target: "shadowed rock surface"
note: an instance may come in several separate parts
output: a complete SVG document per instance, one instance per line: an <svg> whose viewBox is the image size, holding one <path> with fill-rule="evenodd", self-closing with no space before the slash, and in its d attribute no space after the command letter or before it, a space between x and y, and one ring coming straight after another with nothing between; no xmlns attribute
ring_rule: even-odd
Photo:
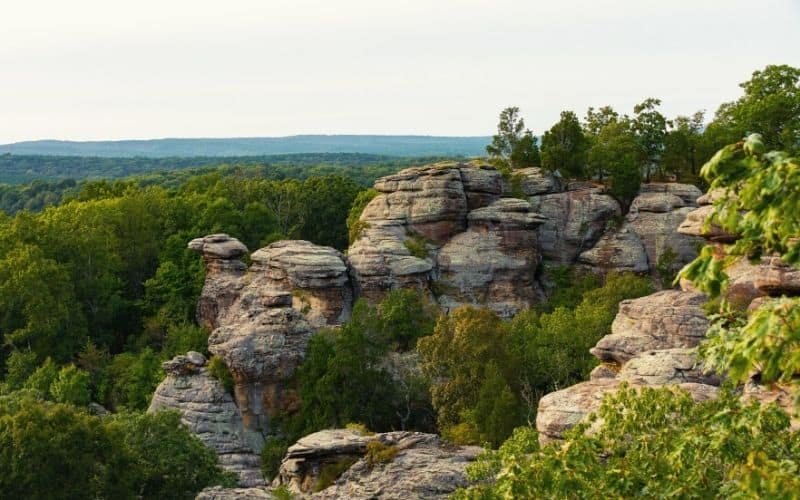
<svg viewBox="0 0 800 500"><path fill-rule="evenodd" d="M199 353L191 352L186 355L180 355L162 364L167 375L155 391L148 412L155 412L161 410L177 410L181 415L181 422L207 446L217 452L220 464L224 469L236 473L241 486L256 486L264 484L260 468L260 459L257 453L263 444L263 439L260 434L249 432L244 428L242 416L233 399L216 379L210 376L206 367L206 359Z"/></svg>
<svg viewBox="0 0 800 500"><path fill-rule="evenodd" d="M306 436L290 447L272 486L286 485L293 493L314 498L336 499L340 498L367 499L446 498L456 489L467 485L465 468L483 450L478 447L462 447L446 444L436 435L413 432L393 432L370 435L363 435L350 429L334 429L322 431ZM343 460L352 461L352 465L330 486L317 493L313 493L321 471L328 464L336 463ZM378 441L397 450L396 456L387 462L370 464L364 457L370 441Z"/></svg>
<svg viewBox="0 0 800 500"><path fill-rule="evenodd" d="M678 347L695 347L705 336L709 323L702 308L705 298L703 294L674 290L665 290L648 296L620 302L619 311L612 324L612 333L602 338L590 352L600 360L624 363L638 354L648 351Z"/></svg>

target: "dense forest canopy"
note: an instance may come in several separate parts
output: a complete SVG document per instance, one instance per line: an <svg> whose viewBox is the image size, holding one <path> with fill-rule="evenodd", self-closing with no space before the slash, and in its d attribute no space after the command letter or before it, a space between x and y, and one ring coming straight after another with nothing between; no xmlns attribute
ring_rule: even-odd
<svg viewBox="0 0 800 500"><path fill-rule="evenodd" d="M96 174L111 166L120 175L148 172L134 178L84 181L68 180L1 187L0 236L0 486L4 492L42 491L51 484L67 496L188 498L205 485L230 483L208 452L171 414L143 416L156 385L165 377L160 363L189 349L207 353L207 332L195 323L194 311L204 279L204 263L185 246L194 237L225 231L254 250L278 239L301 239L346 250L349 225L374 193L366 188L374 178L421 160L316 155L267 160L267 164L152 173L173 161L95 159ZM302 400L298 414L281 416L281 432L264 450L265 475L274 474L274 463L291 439L316 429L359 421L377 430L402 429L436 430L455 442L501 446L479 463L472 477L479 481L505 470L496 483L480 485L462 494L469 498L496 498L533 493L546 497L568 496L574 489L621 498L646 491L669 497L673 484L694 481L706 468L722 471L712 479L720 492L764 492L767 487L789 488L797 479L799 442L784 413L742 406L729 397L696 408L682 395L621 393L600 410L608 425L591 439L574 432L572 448L539 447L529 427L542 394L583 379L596 362L587 348L609 332L618 301L650 292L648 278L613 274L604 281L561 268L552 271L557 287L547 302L506 321L485 310L466 308L446 318L413 292L393 292L378 306L357 302L350 321L337 330L316 334L296 379ZM584 119L567 110L539 142L513 107L505 110L487 152L513 183L515 170L536 165L565 177L607 183L618 200L630 201L643 180L681 179L715 187L730 187L743 195L719 202L718 222L744 237L730 252L751 257L775 251L797 266L798 165L792 157L800 151L800 69L769 65L743 84L743 97L721 106L708 124L702 112L668 119L659 112L659 99L645 99L627 115L607 107L588 110ZM708 352L716 367L740 376L756 365L769 367L774 380L793 381L797 371L797 299L782 299L748 319L720 306ZM713 294L725 286L714 251L708 249L684 274ZM391 385L380 361L389 351L420 356L421 372L408 373L400 387ZM81 162L61 157L47 167L70 176ZM39 160L0 155L0 162L29 169ZM115 415L101 418L87 412L90 402L101 404ZM76 460L69 475L53 473L61 460ZM767 479L754 485L736 477L747 472ZM724 444L710 450L702 440L711 435ZM617 473L637 466L644 472L636 477ZM16 449L44 464L36 469ZM778 344L765 326L777 324ZM570 478L559 472L578 464ZM597 450L615 451L600 461ZM764 138L740 139L753 131Z"/></svg>

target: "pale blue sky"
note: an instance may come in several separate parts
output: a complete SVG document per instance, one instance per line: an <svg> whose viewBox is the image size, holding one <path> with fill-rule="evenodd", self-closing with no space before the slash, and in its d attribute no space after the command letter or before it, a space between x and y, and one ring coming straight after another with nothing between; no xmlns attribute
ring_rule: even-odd
<svg viewBox="0 0 800 500"><path fill-rule="evenodd" d="M645 96L661 97L665 114L687 114L704 107L712 113L720 103L739 96L738 84L767 63L800 66L800 0L550 0L405 0L390 2L375 0L140 0L123 2L106 0L1 0L0 31L0 143L47 138L75 140L174 137L278 136L305 133L343 133L484 135L492 133L501 107L519 105L529 127L539 134L556 120L561 109L574 109L582 117L587 107L609 104L625 112Z"/></svg>

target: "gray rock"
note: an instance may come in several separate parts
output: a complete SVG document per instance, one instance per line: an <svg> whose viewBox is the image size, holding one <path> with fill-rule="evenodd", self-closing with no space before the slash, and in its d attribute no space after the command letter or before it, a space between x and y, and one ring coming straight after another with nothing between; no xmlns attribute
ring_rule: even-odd
<svg viewBox="0 0 800 500"><path fill-rule="evenodd" d="M226 392L218 381L209 375L207 369L190 361L188 355L176 357L164 363L167 376L156 389L147 412L154 412L166 409L179 411L183 424L207 446L217 452L220 464L224 469L236 473L242 486L258 486L264 484L260 469L260 459L257 452L264 443L260 434L249 432L244 428L242 416L231 395Z"/></svg>
<svg viewBox="0 0 800 500"><path fill-rule="evenodd" d="M196 496L196 500L259 500L266 499L272 500L276 497L271 493L272 489L266 487L244 488L224 488L216 485L215 487L205 488Z"/></svg>
<svg viewBox="0 0 800 500"><path fill-rule="evenodd" d="M452 238L438 253L439 284L443 291L438 301L447 311L465 304L487 306L506 319L541 300L542 294L533 274L539 262L536 239L536 228L544 222L543 218L532 211L529 203L523 200L506 198L497 201L486 207L469 212L469 227L467 231Z"/></svg>
<svg viewBox="0 0 800 500"><path fill-rule="evenodd" d="M559 178L550 173L540 168L532 167L513 171L513 175L517 176L520 180L520 187L523 193L527 196L534 196L544 194L559 192L563 190L563 186ZM506 192L510 192L510 186L506 186Z"/></svg>
<svg viewBox="0 0 800 500"><path fill-rule="evenodd" d="M650 271L650 267L643 243L635 231L624 226L621 230L608 230L594 247L580 254L578 258L578 263L590 267L595 270L604 272L613 271L623 272L646 273Z"/></svg>
<svg viewBox="0 0 800 500"><path fill-rule="evenodd" d="M319 246L304 240L282 240L260 249L251 255L252 264L249 273L262 287L291 292L293 297L292 303L295 308L303 312L311 325L317 328L339 324L348 319L354 298L354 290L350 278L346 258L338 251L330 247Z"/></svg>
<svg viewBox="0 0 800 500"><path fill-rule="evenodd" d="M674 290L665 290L648 296L620 302L619 311L612 324L612 333L602 338L590 352L603 361L624 363L638 354L648 351L682 347L696 347L705 336L709 323L702 308L706 296L697 293Z"/></svg>
<svg viewBox="0 0 800 500"><path fill-rule="evenodd" d="M346 429L332 429L318 432L302 438L290 447L282 463L279 474L273 482L273 488L285 484L293 494L329 499L340 498L364 499L371 498L445 498L456 489L467 485L464 469L482 450L477 447L460 447L446 444L436 435L411 432L393 432L370 435L363 435L355 431ZM353 461L352 465L330 486L317 493L311 495L323 466L344 460ZM379 441L385 445L396 447L398 453L391 462L369 466L364 456L370 441Z"/></svg>
<svg viewBox="0 0 800 500"><path fill-rule="evenodd" d="M564 264L570 264L575 262L580 253L593 247L604 232L609 221L621 215L621 207L611 196L604 194L600 187L588 187L569 191L530 197L532 209L547 218L546 222L540 227L538 237L540 251L543 257L552 261Z"/></svg>
<svg viewBox="0 0 800 500"><path fill-rule="evenodd" d="M679 348L658 350L641 353L626 362L618 374L619 379L633 381L647 385L658 385L688 383L695 383L719 386L720 380L716 374L705 369L701 361L698 357L695 349Z"/></svg>
<svg viewBox="0 0 800 500"><path fill-rule="evenodd" d="M219 324L219 317L225 314L227 310L235 300L243 285L242 278L246 270L245 264L239 259L247 253L247 248L236 239L224 234L216 234L195 239L188 243L188 248L202 254L206 267L206 276L203 289L197 307L197 318L199 324L209 329L215 329Z"/></svg>

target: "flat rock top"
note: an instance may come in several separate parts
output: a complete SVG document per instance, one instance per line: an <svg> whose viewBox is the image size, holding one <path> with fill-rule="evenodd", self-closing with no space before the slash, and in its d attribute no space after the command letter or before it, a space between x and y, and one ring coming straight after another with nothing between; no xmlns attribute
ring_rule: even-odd
<svg viewBox="0 0 800 500"><path fill-rule="evenodd" d="M668 193L680 197L687 206L694 206L697 200L703 193L699 188L691 184L653 182L641 185L640 194L651 193Z"/></svg>
<svg viewBox="0 0 800 500"><path fill-rule="evenodd" d="M248 253L247 247L237 239L223 233L209 235L201 238L196 238L189 242L188 248L196 252L201 253L204 257L212 259L236 259Z"/></svg>
<svg viewBox="0 0 800 500"><path fill-rule="evenodd" d="M502 198L487 206L473 210L468 215L468 221L471 223L486 223L490 222L501 223L509 223L513 225L527 228L531 228L545 222L547 218L537 213L533 212L531 204L527 201L521 199L511 198Z"/></svg>
<svg viewBox="0 0 800 500"><path fill-rule="evenodd" d="M294 444L288 448L286 458L299 458L306 457L358 453L362 453L366 448L367 443L376 439L375 435L364 435L356 431L348 429L327 429L307 435L301 438Z"/></svg>
<svg viewBox="0 0 800 500"><path fill-rule="evenodd" d="M304 240L283 240L271 244L254 252L251 256L251 260L255 263L283 268L289 271L294 271L300 268L307 270L315 269L341 272L348 270L341 253L332 247L320 246Z"/></svg>

